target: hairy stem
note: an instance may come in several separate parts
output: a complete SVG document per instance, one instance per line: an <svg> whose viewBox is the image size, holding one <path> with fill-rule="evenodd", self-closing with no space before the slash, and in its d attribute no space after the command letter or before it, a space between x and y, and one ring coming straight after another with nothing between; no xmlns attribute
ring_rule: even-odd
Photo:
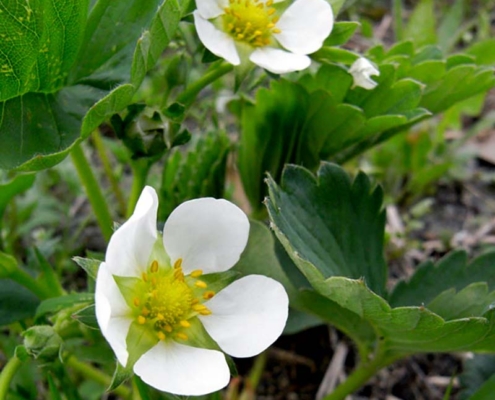
<svg viewBox="0 0 495 400"><path fill-rule="evenodd" d="M199 79L195 82L188 86L186 90L179 95L176 99L176 101L188 107L192 103L199 92L204 88L224 75L233 70L233 65L226 63L212 65L206 73Z"/></svg>
<svg viewBox="0 0 495 400"><path fill-rule="evenodd" d="M71 157L78 173L80 179L86 191L87 195L96 217L104 238L108 241L113 233L113 221L109 209L98 182L88 162L80 145L76 145L71 152Z"/></svg>
<svg viewBox="0 0 495 400"><path fill-rule="evenodd" d="M108 179L117 202L119 209L121 215L124 216L126 212L126 205L124 197L119 185L118 181L114 173L103 142L100 132L96 129L93 133L92 137L94 145L96 149L102 164L105 173Z"/></svg>
<svg viewBox="0 0 495 400"><path fill-rule="evenodd" d="M140 195L145 185L148 174L152 164L147 159L142 159L140 160L132 161L131 166L133 173L133 179L131 191L128 203L126 217L129 218L132 214L134 210Z"/></svg>

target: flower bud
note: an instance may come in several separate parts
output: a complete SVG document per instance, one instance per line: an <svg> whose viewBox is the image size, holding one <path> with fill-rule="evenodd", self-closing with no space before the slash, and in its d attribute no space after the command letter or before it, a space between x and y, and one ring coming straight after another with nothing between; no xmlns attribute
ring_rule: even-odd
<svg viewBox="0 0 495 400"><path fill-rule="evenodd" d="M28 354L34 358L44 362L53 362L58 356L60 347L62 344L62 339L50 325L38 325L30 328L23 333L24 339L24 345Z"/></svg>

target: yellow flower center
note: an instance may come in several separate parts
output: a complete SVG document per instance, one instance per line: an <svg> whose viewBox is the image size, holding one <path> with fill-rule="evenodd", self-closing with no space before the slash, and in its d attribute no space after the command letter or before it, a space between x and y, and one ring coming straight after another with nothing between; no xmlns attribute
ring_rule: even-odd
<svg viewBox="0 0 495 400"><path fill-rule="evenodd" d="M157 261L153 261L147 271L143 273L139 283L138 294L133 300L137 322L142 325L147 325L155 331L158 338L163 341L168 337L184 340L188 340L187 330L191 325L190 320L198 315L208 315L212 312L202 303L215 295L214 291L208 291L206 283L198 279L202 274L202 270L196 270L185 276L181 267L182 259L178 259L173 269L160 269Z"/></svg>
<svg viewBox="0 0 495 400"><path fill-rule="evenodd" d="M271 7L274 0L270 0L265 3L261 0L229 0L230 5L224 8L225 13L223 17L224 28L235 40L247 43L252 46L261 47L268 45L270 43L272 34L282 32L275 26L279 19L276 15L276 9Z"/></svg>

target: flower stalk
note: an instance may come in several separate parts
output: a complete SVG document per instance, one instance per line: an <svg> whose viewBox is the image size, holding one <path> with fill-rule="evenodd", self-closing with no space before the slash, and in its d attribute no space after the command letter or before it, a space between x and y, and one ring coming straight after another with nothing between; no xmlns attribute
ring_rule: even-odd
<svg viewBox="0 0 495 400"><path fill-rule="evenodd" d="M0 374L0 400L5 400L10 386L11 381L22 364L22 362L19 358L14 355L7 363L3 368Z"/></svg>
<svg viewBox="0 0 495 400"><path fill-rule="evenodd" d="M101 190L100 186L80 145L73 146L71 153L71 157L79 176L80 180L84 187L91 205L93 209L102 233L106 241L109 240L113 232L113 221L106 201Z"/></svg>

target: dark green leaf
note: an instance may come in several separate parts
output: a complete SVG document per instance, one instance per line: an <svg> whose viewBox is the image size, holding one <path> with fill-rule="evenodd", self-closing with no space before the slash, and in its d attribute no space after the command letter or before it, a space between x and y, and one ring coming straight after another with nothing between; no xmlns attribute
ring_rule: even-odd
<svg viewBox="0 0 495 400"><path fill-rule="evenodd" d="M109 387L108 387L107 391L112 391L118 387L133 376L134 375L133 370L133 366L125 367L123 367L117 360L116 365L116 367Z"/></svg>
<svg viewBox="0 0 495 400"><path fill-rule="evenodd" d="M35 317L38 318L47 314L52 313L56 313L61 310L79 304L94 302L94 293L75 293L69 295L52 298L43 301L37 308Z"/></svg>
<svg viewBox="0 0 495 400"><path fill-rule="evenodd" d="M17 283L9 279L0 279L0 326L6 325L34 316L37 307L39 303L39 299L31 292Z"/></svg>
<svg viewBox="0 0 495 400"><path fill-rule="evenodd" d="M99 329L99 326L96 318L95 309L95 305L90 305L78 311L72 315L72 317L88 327L95 329Z"/></svg>
<svg viewBox="0 0 495 400"><path fill-rule="evenodd" d="M495 390L495 355L476 355L471 359L466 360L463 367L463 372L459 377L463 390L460 395L461 400L475 399L480 400L490 400ZM483 398L482 393L485 393ZM486 389L490 389L489 390L485 392Z"/></svg>
<svg viewBox="0 0 495 400"><path fill-rule="evenodd" d="M314 265L318 273L325 278L332 276L345 276L351 278L364 278L369 286L377 293L384 294L387 270L383 254L383 241L385 217L382 207L382 192L380 188L372 188L367 176L360 173L352 183L344 169L332 164L323 162L316 177L303 168L289 165L285 169L280 186L276 185L273 179L269 179L270 198L267 204L270 217L277 230L291 243L292 252L304 255L306 259Z"/></svg>
<svg viewBox="0 0 495 400"><path fill-rule="evenodd" d="M35 174L18 174L11 180L5 183L0 184L0 219L2 218L6 208L9 202L17 195L22 193L28 189L32 186L35 180L36 176Z"/></svg>
<svg viewBox="0 0 495 400"><path fill-rule="evenodd" d="M495 290L495 252L490 252L480 256L469 263L465 251L456 251L446 256L435 265L431 262L427 262L421 265L412 277L407 281L402 281L397 284L390 296L390 303L394 306L414 306L427 305L440 293L450 289L454 289L458 292L473 283L480 282L487 282L490 291Z"/></svg>

